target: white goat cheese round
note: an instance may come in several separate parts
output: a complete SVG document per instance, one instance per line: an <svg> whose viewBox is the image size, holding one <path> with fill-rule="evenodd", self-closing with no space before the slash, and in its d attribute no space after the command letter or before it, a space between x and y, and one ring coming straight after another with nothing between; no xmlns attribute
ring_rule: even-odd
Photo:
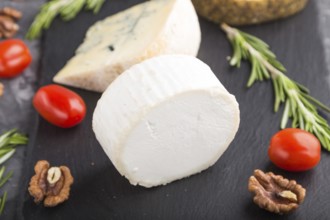
<svg viewBox="0 0 330 220"><path fill-rule="evenodd" d="M234 96L227 91L206 64L194 57L182 55L164 55L147 60L128 69L113 82L106 90L98 102L93 117L93 128L97 139L112 162L119 172L129 180L131 184L149 187L166 184L202 171L213 165L225 151L233 139L239 127L239 107Z"/></svg>

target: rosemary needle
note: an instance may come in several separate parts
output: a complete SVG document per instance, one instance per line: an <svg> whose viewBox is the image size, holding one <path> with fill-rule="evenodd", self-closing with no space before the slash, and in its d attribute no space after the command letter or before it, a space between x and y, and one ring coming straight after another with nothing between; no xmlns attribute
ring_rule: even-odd
<svg viewBox="0 0 330 220"><path fill-rule="evenodd" d="M311 96L307 88L291 79L285 75L286 70L284 66L276 59L276 55L270 50L268 45L263 41L256 37L231 27L226 24L222 24L221 28L225 31L233 49L233 55L230 60L230 65L240 67L241 60L247 60L251 63L252 67L247 86L250 87L257 81L262 81L267 79L271 79L273 83L273 87L275 95L274 111L277 112L281 104L284 104L284 111L280 125L281 129L285 128L287 125L290 118L292 121L291 126L295 128L300 128L315 134L320 141L322 145L326 150L330 151L330 128L326 119L319 115L318 110L321 109L330 112L330 108L325 105Z"/></svg>
<svg viewBox="0 0 330 220"><path fill-rule="evenodd" d="M1 179L0 180L0 187L1 187L12 177L13 173L11 170L6 176Z"/></svg>
<svg viewBox="0 0 330 220"><path fill-rule="evenodd" d="M5 191L3 196L4 197L0 198L0 215L1 215L4 209L7 196L7 192Z"/></svg>
<svg viewBox="0 0 330 220"><path fill-rule="evenodd" d="M14 173L10 172L6 175L6 176L2 178L3 175L5 171L5 167L3 167L5 166L1 167L0 172L0 187L2 187L8 180L12 175ZM4 208L7 196L7 192L5 190L3 197L2 195L2 199L0 196L0 217L2 213Z"/></svg>

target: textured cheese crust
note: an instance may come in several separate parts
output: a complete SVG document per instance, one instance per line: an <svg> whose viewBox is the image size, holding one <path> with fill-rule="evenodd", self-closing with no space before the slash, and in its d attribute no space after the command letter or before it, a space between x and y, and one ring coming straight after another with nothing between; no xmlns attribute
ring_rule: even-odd
<svg viewBox="0 0 330 220"><path fill-rule="evenodd" d="M302 10L307 4L308 0L192 0L198 13L207 19L216 23L225 23L233 25L243 25L256 24L271 21L277 19L284 18L292 15Z"/></svg>
<svg viewBox="0 0 330 220"><path fill-rule="evenodd" d="M99 100L93 116L93 129L99 142L110 159L121 175L125 176L133 186L137 184L148 187L166 184L202 171L214 164L227 148L237 132L239 123L239 108L234 96L228 93L207 65L193 57L181 55L165 55L152 58L134 66L127 70L110 85Z"/></svg>
<svg viewBox="0 0 330 220"><path fill-rule="evenodd" d="M125 70L131 66L144 60L151 57L163 54L183 54L196 56L198 51L201 39L201 33L197 16L192 4L190 0L153 0L138 5L100 21L90 27L82 44L77 50L75 55L53 79L55 82L76 87L99 92L103 92L112 81Z"/></svg>

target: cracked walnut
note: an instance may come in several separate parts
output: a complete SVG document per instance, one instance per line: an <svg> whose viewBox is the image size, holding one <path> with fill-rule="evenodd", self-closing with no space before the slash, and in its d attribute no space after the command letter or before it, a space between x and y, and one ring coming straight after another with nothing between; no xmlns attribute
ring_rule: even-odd
<svg viewBox="0 0 330 220"><path fill-rule="evenodd" d="M22 17L22 13L19 11L13 8L7 7L5 7L0 9L0 38L10 38L14 36L17 32L19 30L19 26L17 23L18 20Z"/></svg>
<svg viewBox="0 0 330 220"><path fill-rule="evenodd" d="M73 182L73 178L68 167L64 166L56 167L50 167L50 164L46 160L38 161L34 168L36 174L31 178L28 190L30 195L34 197L34 201L37 203L43 202L45 207L53 207L63 202L69 198L70 188Z"/></svg>
<svg viewBox="0 0 330 220"><path fill-rule="evenodd" d="M260 170L255 170L254 175L250 177L248 187L249 191L255 194L253 200L259 207L278 214L285 214L290 212L298 208L303 201L305 197L306 191L302 186L296 183L296 181L286 179L279 175L275 175L271 172L265 173Z"/></svg>

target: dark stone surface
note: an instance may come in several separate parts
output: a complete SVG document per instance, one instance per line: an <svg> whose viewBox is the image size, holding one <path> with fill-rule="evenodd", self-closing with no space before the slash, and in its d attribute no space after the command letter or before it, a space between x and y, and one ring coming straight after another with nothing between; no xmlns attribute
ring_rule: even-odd
<svg viewBox="0 0 330 220"><path fill-rule="evenodd" d="M35 112L32 108L31 100L37 86L37 74L39 65L40 47L40 43L39 39L34 41L25 41L29 48L33 58L31 65L25 70L23 74L13 79L7 80L0 80L4 85L4 93L2 97L0 97L0 134L11 129L16 128L23 133L34 136L33 129L36 125L34 118L36 118ZM1 197L6 190L8 194L7 200L3 215L0 218L2 220L9 219L13 219L16 212L17 208L21 202L17 199L19 196L19 191L21 188L21 183L24 160L28 151L28 146L17 147L15 155L11 159L4 163L7 172L12 171L14 174L10 180L0 190L0 195ZM10 6L22 11L23 15L22 19L19 22L20 30L15 37L18 38L23 39L26 32L35 14L40 6L41 0L36 0L24 3L4 1L0 0L0 9L4 6Z"/></svg>
<svg viewBox="0 0 330 220"><path fill-rule="evenodd" d="M329 153L323 151L321 163L312 171L300 173L290 173L278 169L269 162L267 150L270 137L278 130L281 113L273 114L273 94L271 82L257 83L250 90L245 87L249 74L249 65L245 63L240 69L230 68L225 58L231 54L231 48L224 34L217 26L201 19L201 26L203 33L203 40L198 57L210 66L227 89L235 95L240 105L241 115L240 129L230 147L214 166L200 174L160 187L149 189L131 186L125 178L120 176L104 153L95 138L91 128L92 113L100 94L74 89L85 99L89 112L83 123L73 129L60 129L49 124L42 119L30 122L32 142L28 147L21 192L17 198L18 205L15 211L18 219L34 220L71 219L227 219L274 219L319 220L328 219L330 215L329 203L330 159ZM301 13L288 19L242 29L265 40L287 68L289 76L310 88L312 95L330 106L330 92L325 52L318 14L320 9L315 1L311 1L306 9ZM96 21L141 1L142 0L112 0L106 2L100 13L95 16L90 13L81 13L75 20L65 23L57 19L45 36L40 80L41 84L49 84L56 73L74 53L74 51L81 42L88 27ZM256 168L277 173L296 180L307 188L307 196L305 201L297 211L287 216L277 216L262 210L255 206L247 189L248 178ZM52 165L66 165L70 167L75 180L70 199L65 203L55 208L50 209L35 205L26 190L29 179L33 174L33 167L36 161L41 159L48 159ZM33 136L33 129L37 130Z"/></svg>

